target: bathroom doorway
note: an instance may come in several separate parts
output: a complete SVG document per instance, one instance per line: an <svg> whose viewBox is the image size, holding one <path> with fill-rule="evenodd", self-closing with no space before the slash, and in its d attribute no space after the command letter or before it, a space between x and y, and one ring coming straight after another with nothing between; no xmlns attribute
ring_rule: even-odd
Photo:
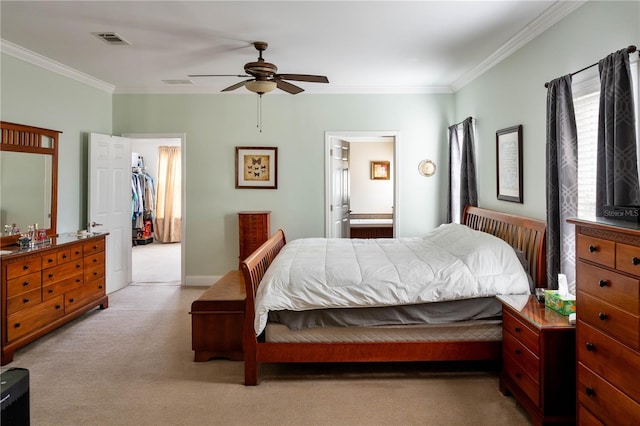
<svg viewBox="0 0 640 426"><path fill-rule="evenodd" d="M387 229L384 236L395 236L398 225L399 212L398 207L398 147L399 131L344 131L344 132L325 132L325 223L325 235L330 238L335 237L349 237L352 224L358 222L358 232L365 231ZM380 179L372 174L374 163L388 162L388 179ZM348 155L344 155L339 168L336 165L336 147L348 147ZM349 212L342 220L349 223L339 226L336 213L339 209ZM336 199L342 200L339 204ZM365 230L366 226L372 229Z"/></svg>

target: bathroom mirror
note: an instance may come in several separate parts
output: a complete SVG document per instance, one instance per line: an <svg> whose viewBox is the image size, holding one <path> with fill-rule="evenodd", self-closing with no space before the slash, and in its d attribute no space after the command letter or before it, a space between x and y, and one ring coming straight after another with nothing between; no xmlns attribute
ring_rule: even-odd
<svg viewBox="0 0 640 426"><path fill-rule="evenodd" d="M1 122L2 138L0 145L0 229L2 233L1 246L16 244L19 235L4 235L5 224L11 226L14 222L22 232L26 232L29 226L37 223L40 229L46 229L48 236L56 236L57 202L57 184L58 138L61 132L52 130L6 122Z"/></svg>

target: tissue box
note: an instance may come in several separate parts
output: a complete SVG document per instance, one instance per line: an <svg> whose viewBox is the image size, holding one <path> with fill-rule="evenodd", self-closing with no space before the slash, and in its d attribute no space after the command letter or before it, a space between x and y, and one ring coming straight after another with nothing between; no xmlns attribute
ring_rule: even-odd
<svg viewBox="0 0 640 426"><path fill-rule="evenodd" d="M545 290L545 306L563 315L567 316L571 314L576 312L575 301L575 296L570 294L565 295L561 295L558 291L554 290Z"/></svg>

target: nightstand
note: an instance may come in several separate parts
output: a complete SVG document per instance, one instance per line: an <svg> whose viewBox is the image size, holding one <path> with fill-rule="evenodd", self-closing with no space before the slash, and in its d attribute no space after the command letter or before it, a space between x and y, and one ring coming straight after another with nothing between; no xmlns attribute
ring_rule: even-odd
<svg viewBox="0 0 640 426"><path fill-rule="evenodd" d="M569 324L568 318L546 307L531 295L497 296L503 307L503 367L500 375L499 388L504 395L512 394L529 414L534 425L553 424L575 424L576 397L575 376L576 367L575 354L575 326Z"/></svg>

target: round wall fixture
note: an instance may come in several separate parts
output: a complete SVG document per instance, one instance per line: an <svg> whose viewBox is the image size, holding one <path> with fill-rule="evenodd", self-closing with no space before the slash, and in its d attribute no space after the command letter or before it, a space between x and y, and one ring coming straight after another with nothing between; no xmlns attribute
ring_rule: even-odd
<svg viewBox="0 0 640 426"><path fill-rule="evenodd" d="M418 164L418 169L420 174L426 177L429 177L434 175L436 171L436 166L434 162L430 160L423 160Z"/></svg>

